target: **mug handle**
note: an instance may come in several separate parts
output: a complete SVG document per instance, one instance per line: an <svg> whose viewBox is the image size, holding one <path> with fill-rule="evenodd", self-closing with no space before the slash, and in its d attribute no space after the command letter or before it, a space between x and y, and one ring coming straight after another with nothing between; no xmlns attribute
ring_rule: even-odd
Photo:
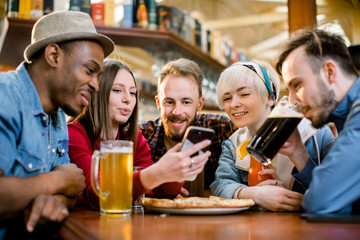
<svg viewBox="0 0 360 240"><path fill-rule="evenodd" d="M103 192L101 191L98 179L99 173L99 163L101 154L100 151L96 150L95 150L92 156L91 166L91 170L90 175L91 180L90 180L92 188L96 194L99 198L105 199L108 197L109 193L107 192Z"/></svg>

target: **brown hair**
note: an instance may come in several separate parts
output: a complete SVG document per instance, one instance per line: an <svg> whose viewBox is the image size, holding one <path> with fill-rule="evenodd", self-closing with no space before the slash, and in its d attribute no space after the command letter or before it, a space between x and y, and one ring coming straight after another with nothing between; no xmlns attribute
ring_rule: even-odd
<svg viewBox="0 0 360 240"><path fill-rule="evenodd" d="M111 135L111 121L108 109L110 95L114 80L117 74L120 70L126 70L132 75L136 87L136 82L133 74L129 68L124 64L116 60L108 60L104 62L104 68L102 73L99 77L99 90L97 93L93 93L89 104L82 112L79 116L72 120L74 122L80 122L84 127L90 139L93 149L96 143L99 139L102 132L105 134L105 138L109 140ZM124 140L132 140L136 145L138 110L138 94L136 91L136 103L132 114L126 123L119 126L120 138Z"/></svg>
<svg viewBox="0 0 360 240"><path fill-rule="evenodd" d="M321 67L323 61L330 58L336 61L342 69L347 75L353 75L358 76L356 71L354 67L348 50L343 39L340 35L333 34L325 31L317 29L313 30L306 29L302 29L295 32L288 41L279 57L276 65L276 69L281 76L282 72L282 66L284 62L291 52L300 47L304 46L307 55L311 64L310 65L314 73L318 73Z"/></svg>
<svg viewBox="0 0 360 240"><path fill-rule="evenodd" d="M170 75L177 76L187 76L185 77L191 76L194 78L198 86L199 98L202 97L202 86L203 74L199 66L193 61L188 59L182 58L176 60L168 62L163 68L160 74L158 82L158 92L159 90L160 84L163 82L164 78Z"/></svg>

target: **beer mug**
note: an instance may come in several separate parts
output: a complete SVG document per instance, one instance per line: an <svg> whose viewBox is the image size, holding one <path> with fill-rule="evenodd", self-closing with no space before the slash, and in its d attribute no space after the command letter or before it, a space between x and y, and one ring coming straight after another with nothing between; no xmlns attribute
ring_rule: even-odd
<svg viewBox="0 0 360 240"><path fill-rule="evenodd" d="M126 214L131 213L132 202L133 174L133 142L120 140L114 141L102 141L100 144L100 151L95 150L92 157L91 172L91 184L94 191L99 197L100 209L101 213Z"/></svg>
<svg viewBox="0 0 360 240"><path fill-rule="evenodd" d="M253 157L264 165L269 165L282 146L292 133L295 129L303 117L303 114L299 112L300 108L299 105L294 105L290 104L288 100L288 96L284 96L275 107L270 114L265 122L256 133L248 145L246 149Z"/></svg>

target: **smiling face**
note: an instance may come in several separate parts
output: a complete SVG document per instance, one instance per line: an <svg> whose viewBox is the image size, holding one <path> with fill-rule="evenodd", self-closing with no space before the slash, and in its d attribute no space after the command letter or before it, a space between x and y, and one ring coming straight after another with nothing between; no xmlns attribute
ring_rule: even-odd
<svg viewBox="0 0 360 240"><path fill-rule="evenodd" d="M235 64L224 70L221 74L217 84L217 94L219 106L220 108L225 110L227 114L237 128L247 127L252 135L259 129L271 111L270 107L274 105L275 102L270 95L262 78L253 70L240 64ZM273 85L273 89L278 89L280 80L274 69L268 64L264 62L261 62L261 66L266 69L267 75L268 73L270 83ZM252 62L252 64L260 64L259 60L258 62Z"/></svg>
<svg viewBox="0 0 360 240"><path fill-rule="evenodd" d="M158 96L156 98L157 106L160 112L162 122L164 126L166 137L177 142L181 141L187 127L193 124L196 116L196 111L201 110L204 102L204 98L199 96L198 86L194 78L190 76L179 76L167 75L159 86Z"/></svg>
<svg viewBox="0 0 360 240"><path fill-rule="evenodd" d="M137 89L133 78L131 74L127 71L123 69L119 70L115 78L110 92L109 103L109 115L113 126L117 128L118 126L127 122L132 114L136 104L136 97Z"/></svg>
<svg viewBox="0 0 360 240"><path fill-rule="evenodd" d="M222 100L224 108L229 117L235 125L239 128L247 126L255 131L259 128L266 118L269 112L269 110L264 102L262 96L257 93L253 88L245 86L244 87L240 81L235 89L224 94Z"/></svg>
<svg viewBox="0 0 360 240"><path fill-rule="evenodd" d="M338 103L335 99L334 91L330 87L328 81L326 80L324 67L322 66L319 74L313 72L309 58L306 54L303 47L299 47L289 54L282 67L282 73L284 81L289 91L290 102L293 103L299 102L303 110L304 116L309 119L314 127L318 128L326 123L330 114L336 107Z"/></svg>
<svg viewBox="0 0 360 240"><path fill-rule="evenodd" d="M60 106L64 111L65 113L71 116L77 116L84 107L88 105L91 93L98 90L98 76L102 71L104 54L101 45L96 42L90 41L78 41L76 47L72 47L71 53L66 53L63 50L61 56L58 60L60 66L57 71L56 78L52 78L50 89L50 100L55 108Z"/></svg>

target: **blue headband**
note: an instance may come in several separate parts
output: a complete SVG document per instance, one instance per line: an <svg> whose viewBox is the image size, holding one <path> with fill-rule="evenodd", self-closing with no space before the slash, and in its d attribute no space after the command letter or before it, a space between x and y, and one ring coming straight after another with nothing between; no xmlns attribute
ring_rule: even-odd
<svg viewBox="0 0 360 240"><path fill-rule="evenodd" d="M276 100L276 90L273 84L272 85L269 77L265 68L253 62L245 61L241 61L233 64L230 66L237 65L244 66L250 69L256 73L263 81L270 95L275 102ZM273 88L273 92L272 90Z"/></svg>

